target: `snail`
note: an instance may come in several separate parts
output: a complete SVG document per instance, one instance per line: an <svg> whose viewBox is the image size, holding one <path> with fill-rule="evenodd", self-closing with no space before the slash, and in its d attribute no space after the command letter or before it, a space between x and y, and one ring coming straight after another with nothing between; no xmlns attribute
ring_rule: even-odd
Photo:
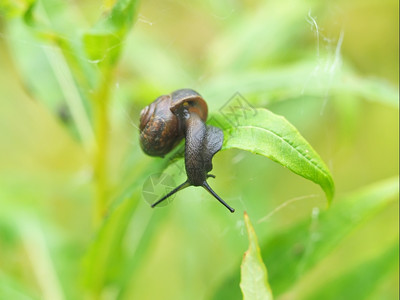
<svg viewBox="0 0 400 300"><path fill-rule="evenodd" d="M185 168L188 179L150 206L154 207L160 203L179 191L190 186L201 186L205 189L229 210L233 213L234 209L218 196L207 183L207 178L216 176L208 173L212 170L212 157L221 149L223 141L223 134L222 130L216 127L205 124L208 113L208 108L204 99L196 92L190 89L181 89L173 92L169 95L163 95L159 97L153 102L142 110L140 116L140 144L143 151L150 156L159 156L163 157L173 149L185 137Z"/></svg>

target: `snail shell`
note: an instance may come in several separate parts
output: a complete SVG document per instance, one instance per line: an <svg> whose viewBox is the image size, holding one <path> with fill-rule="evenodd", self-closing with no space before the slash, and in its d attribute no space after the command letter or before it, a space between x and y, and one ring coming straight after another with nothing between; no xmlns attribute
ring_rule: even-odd
<svg viewBox="0 0 400 300"><path fill-rule="evenodd" d="M157 98L154 102L147 106L141 111L140 118L140 143L141 147L145 153L151 156L163 156L170 152L184 137L184 121L188 116L183 115L188 111L195 113L205 122L208 114L208 109L205 100L196 92L190 89L182 89L174 92L169 95L163 95ZM185 105L186 109L182 109Z"/></svg>

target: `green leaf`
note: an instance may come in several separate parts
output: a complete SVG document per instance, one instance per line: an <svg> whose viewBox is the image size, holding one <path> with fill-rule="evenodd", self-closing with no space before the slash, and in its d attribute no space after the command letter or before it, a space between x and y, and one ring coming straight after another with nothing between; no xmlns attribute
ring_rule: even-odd
<svg viewBox="0 0 400 300"><path fill-rule="evenodd" d="M24 15L33 5L36 1L37 0L25 0L17 1L7 0L3 0L1 1L0 2L0 16L2 16L8 18L18 17Z"/></svg>
<svg viewBox="0 0 400 300"><path fill-rule="evenodd" d="M301 135L294 126L289 123L284 117L276 115L265 109L256 109L244 106L243 99L236 98L226 107L222 109L222 116L217 116L210 122L224 129L224 140L223 149L228 149L235 148L248 151L265 156L280 164L295 173L320 185L326 195L329 205L334 195L334 183L331 175L328 169L318 154Z"/></svg>
<svg viewBox="0 0 400 300"><path fill-rule="evenodd" d="M107 66L114 65L118 60L125 37L133 22L136 12L138 0L118 0L111 10L103 13L104 16L99 21L90 31L84 34L83 39L84 47L86 54L91 61L97 62L101 65Z"/></svg>
<svg viewBox="0 0 400 300"><path fill-rule="evenodd" d="M312 291L310 295L306 295L305 299L315 300L320 299L330 300L337 299L344 299L343 295L346 295L345 299L370 299L371 294L388 274L392 271L398 269L399 259L399 246L398 241L395 244L390 246L382 253L373 259L356 266L349 271L336 277L322 286ZM383 294L379 296L383 299L386 298Z"/></svg>
<svg viewBox="0 0 400 300"><path fill-rule="evenodd" d="M243 295L243 300L264 300L273 299L271 290L268 283L268 279L267 270L262 259L255 231L246 212L245 211L244 218L249 240L249 247L244 255L241 267L241 280L240 285Z"/></svg>
<svg viewBox="0 0 400 300"><path fill-rule="evenodd" d="M133 213L138 203L139 191L135 185L132 190L128 190L120 199L121 203L112 211L102 225L87 253L84 260L84 268L85 266L84 279L85 284L93 293L99 293L108 280L108 276L110 276L116 260L121 261L121 247L122 239L125 233Z"/></svg>
<svg viewBox="0 0 400 300"><path fill-rule="evenodd" d="M399 93L398 88L391 84L386 80L378 78L366 78L360 77L349 72L343 74L343 77L333 88L351 95L358 95L369 101L373 102L377 102L391 106L398 109L399 107Z"/></svg>
<svg viewBox="0 0 400 300"><path fill-rule="evenodd" d="M224 102L231 98L232 94L232 86L249 100L253 104L259 106L278 101L297 98L301 96L310 96L318 98L325 101L327 95L341 98L351 96L364 99L373 102L377 102L399 108L399 102L398 88L392 85L388 82L377 78L362 78L346 66L346 67L339 69L333 73L318 66L316 62L308 59L304 60L288 66L275 68L271 68L261 71L245 71L233 73L227 73L214 76L209 80L203 84L204 95L207 99L211 99L210 105L216 109L223 105Z"/></svg>

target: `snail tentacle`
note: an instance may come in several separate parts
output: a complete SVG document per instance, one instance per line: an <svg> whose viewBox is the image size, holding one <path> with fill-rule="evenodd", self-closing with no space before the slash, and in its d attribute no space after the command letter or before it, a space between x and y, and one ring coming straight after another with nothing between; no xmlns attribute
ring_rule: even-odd
<svg viewBox="0 0 400 300"><path fill-rule="evenodd" d="M206 181L204 181L202 186L222 204L232 213L236 210L235 209L231 207L221 198L216 194L208 184Z"/></svg>
<svg viewBox="0 0 400 300"><path fill-rule="evenodd" d="M179 186L175 188L167 194L157 201L150 206L153 208L155 208L154 207L168 198L179 191L184 189L190 186L190 183L187 181L186 181L180 185Z"/></svg>

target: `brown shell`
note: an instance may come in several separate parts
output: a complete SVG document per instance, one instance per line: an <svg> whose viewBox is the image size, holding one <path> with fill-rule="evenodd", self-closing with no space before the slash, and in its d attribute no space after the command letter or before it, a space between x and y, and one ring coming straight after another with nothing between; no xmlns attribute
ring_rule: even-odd
<svg viewBox="0 0 400 300"><path fill-rule="evenodd" d="M195 113L205 122L207 119L208 113L208 109L207 104L203 98L195 91L191 89L180 89L171 93L172 102L171 100L171 111L176 114L178 109L182 107L185 102L188 103L189 111Z"/></svg>
<svg viewBox="0 0 400 300"><path fill-rule="evenodd" d="M189 111L198 113L202 120L206 122L208 110L206 103L198 93L189 89L176 90L170 95L164 95L159 97L152 103L143 109L140 116L140 144L144 152L151 156L160 156L162 157L172 150L184 137L184 120L180 120L178 116L179 110L183 105L187 105Z"/></svg>

